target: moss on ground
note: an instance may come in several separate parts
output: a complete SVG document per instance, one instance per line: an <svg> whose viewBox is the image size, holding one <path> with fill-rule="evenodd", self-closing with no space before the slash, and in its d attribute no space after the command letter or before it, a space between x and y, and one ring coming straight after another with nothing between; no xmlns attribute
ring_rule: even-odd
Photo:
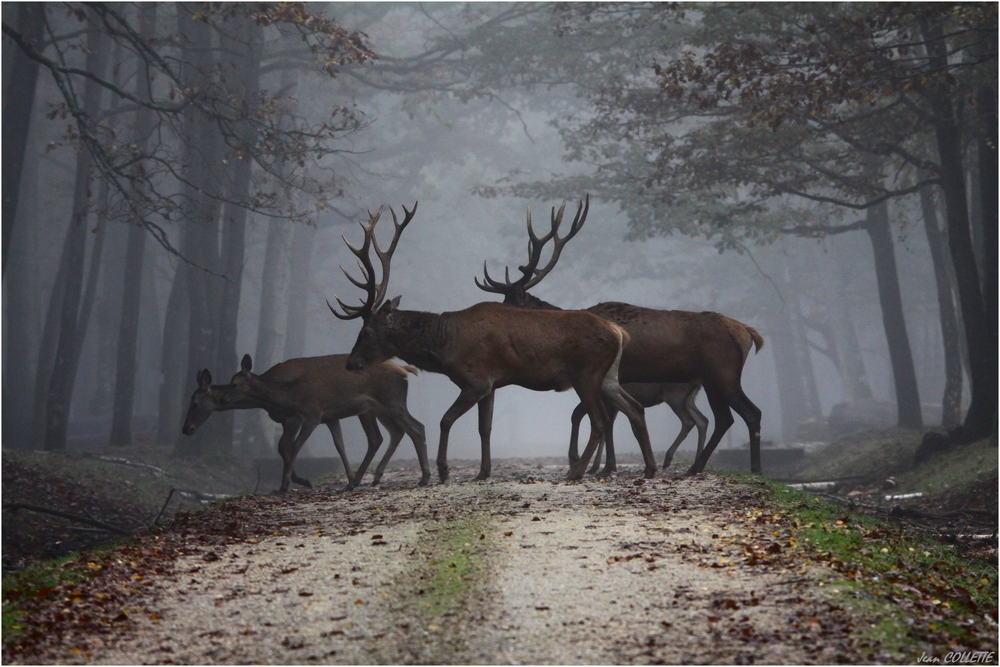
<svg viewBox="0 0 1000 667"><path fill-rule="evenodd" d="M903 656L933 655L961 648L997 650L996 626L986 619L996 619L998 604L997 562L963 559L953 545L941 542L930 535L913 532L868 516L850 511L841 506L752 474L736 473L731 476L766 490L768 509L785 517L795 537L794 548L811 561L824 564L832 568L830 586L848 594L841 598L859 613L871 619L860 634L866 643Z"/></svg>

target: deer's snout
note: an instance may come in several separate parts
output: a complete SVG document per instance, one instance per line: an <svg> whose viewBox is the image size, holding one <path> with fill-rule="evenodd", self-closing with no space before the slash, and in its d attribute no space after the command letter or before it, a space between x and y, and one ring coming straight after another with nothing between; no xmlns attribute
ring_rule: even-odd
<svg viewBox="0 0 1000 667"><path fill-rule="evenodd" d="M346 369L355 372L360 371L364 369L366 365L362 360L352 356L347 359L346 365Z"/></svg>

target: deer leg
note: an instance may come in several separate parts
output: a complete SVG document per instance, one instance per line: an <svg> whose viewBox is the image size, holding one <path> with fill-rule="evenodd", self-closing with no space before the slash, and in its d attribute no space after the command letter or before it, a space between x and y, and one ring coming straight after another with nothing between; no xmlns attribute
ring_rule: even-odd
<svg viewBox="0 0 1000 667"><path fill-rule="evenodd" d="M344 443L343 436L339 420L336 420L327 424L346 473L349 487L353 484L353 477L351 468L348 460Z"/></svg>
<svg viewBox="0 0 1000 667"><path fill-rule="evenodd" d="M381 421L389 433L389 446L385 454L379 463L373 477L372 486L378 485L388 463L402 439L404 432L401 426L392 419L382 414Z"/></svg>
<svg viewBox="0 0 1000 667"><path fill-rule="evenodd" d="M697 408L695 403L700 387L696 387L689 395L685 403L688 415L695 421L697 427L698 439L696 458L701 455L704 448L707 433L708 423L707 417Z"/></svg>
<svg viewBox="0 0 1000 667"><path fill-rule="evenodd" d="M586 409L582 402L573 411L571 419L571 438L568 456L570 467L574 466L579 460L578 443L580 425L583 418L586 414ZM597 458L600 459L601 453L599 448Z"/></svg>
<svg viewBox="0 0 1000 667"><path fill-rule="evenodd" d="M291 479L294 457L291 453L291 446L301 426L301 420L297 418L290 418L281 422L282 424L282 433L279 439L277 449L283 464L282 476L282 480ZM276 492L282 492L287 491L287 484L284 489L279 488Z"/></svg>
<svg viewBox="0 0 1000 667"><path fill-rule="evenodd" d="M489 393L491 389L484 390L467 387L462 389L460 395L443 416L440 425L440 437L437 455L437 466L441 483L447 482L449 475L447 460L447 448L450 429L454 422Z"/></svg>
<svg viewBox="0 0 1000 667"><path fill-rule="evenodd" d="M653 454L644 417L644 409L641 404L624 391L618 383L616 377L605 377L602 393L611 404L627 416L631 424L633 433L638 441L642 452L645 465L644 477L649 478L654 477L657 467ZM611 455L609 446L609 456Z"/></svg>
<svg viewBox="0 0 1000 667"><path fill-rule="evenodd" d="M607 421L607 414L603 402L600 397L600 392L578 387L576 389L585 407L591 422L591 433L586 447L579 461L571 467L568 476L569 481L581 479L591 458L594 454L600 442L603 438Z"/></svg>
<svg viewBox="0 0 1000 667"><path fill-rule="evenodd" d="M705 388L715 420L715 428L706 446L686 473L691 476L702 471L711 455L725 433L730 427L734 421L731 412L729 403L724 396L714 391L709 391Z"/></svg>
<svg viewBox="0 0 1000 667"><path fill-rule="evenodd" d="M480 472L475 479L479 481L489 478L491 471L490 437L491 433L495 393L491 390L488 395L479 401L478 405L479 419L479 431L481 439L481 465Z"/></svg>
<svg viewBox="0 0 1000 667"><path fill-rule="evenodd" d="M608 415L608 419L603 441L606 446L606 452L605 467L596 475L600 478L608 477L617 470L613 434L614 424L618 411L614 406L605 401L605 406ZM596 472L600 462L600 445L598 448L598 455L595 459L591 472Z"/></svg>
<svg viewBox="0 0 1000 667"><path fill-rule="evenodd" d="M733 409L741 416L748 428L750 441L751 471L755 473L763 473L760 455L760 442L761 410L749 400L741 388L731 402Z"/></svg>
<svg viewBox="0 0 1000 667"><path fill-rule="evenodd" d="M428 486L431 474L428 459L425 432L424 426L409 413L405 405L397 407L393 406L387 411L392 418L403 430L413 443L421 470L421 479L418 486ZM381 477L381 471L388 457L388 453L384 460L379 466L377 473Z"/></svg>
<svg viewBox="0 0 1000 667"><path fill-rule="evenodd" d="M383 441L383 437L372 413L364 413L357 415L366 434L368 442L366 453L361 464L354 474L352 482L346 487L350 490L355 488L360 484L367 469Z"/></svg>
<svg viewBox="0 0 1000 667"><path fill-rule="evenodd" d="M286 464L286 471L283 476L280 491L285 492L287 491L291 481L295 481L297 484L311 488L313 487L309 481L294 474L293 465L299 451L304 443L319 424L319 422L308 421L304 421L298 434L286 451L289 455L289 459Z"/></svg>
<svg viewBox="0 0 1000 667"><path fill-rule="evenodd" d="M663 466L665 468L669 467L672 461L673 456L680 445L687 436L696 423L691 412L691 408L693 405L693 398L690 403L688 399L694 396L697 392L692 392L685 397L684 401L678 404L675 399L665 401L679 419L682 426L681 430L667 451L664 459ZM696 456L701 453L702 440L700 440L698 450Z"/></svg>
<svg viewBox="0 0 1000 667"><path fill-rule="evenodd" d="M593 463L588 471L588 474L594 474L598 471L604 452L606 438L603 438L599 443L595 454Z"/></svg>

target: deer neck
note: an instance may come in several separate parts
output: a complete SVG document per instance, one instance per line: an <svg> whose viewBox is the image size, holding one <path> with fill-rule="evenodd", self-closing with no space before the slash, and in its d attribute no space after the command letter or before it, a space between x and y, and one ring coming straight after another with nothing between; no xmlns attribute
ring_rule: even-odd
<svg viewBox="0 0 1000 667"><path fill-rule="evenodd" d="M442 360L446 340L443 330L443 323L440 314L417 311L400 311L394 311L397 322L394 327L392 340L396 356L422 370L439 373L446 372Z"/></svg>
<svg viewBox="0 0 1000 667"><path fill-rule="evenodd" d="M521 289L517 289L516 291L508 293L505 297L504 304L515 306L521 308L541 310L562 310L562 309L539 298Z"/></svg>
<svg viewBox="0 0 1000 667"><path fill-rule="evenodd" d="M293 407L296 402L295 398L288 390L288 382L273 382L262 378L258 375L251 374L248 384L248 395L240 400L251 407L276 408L282 408Z"/></svg>
<svg viewBox="0 0 1000 667"><path fill-rule="evenodd" d="M211 385L209 391L215 403L217 411L225 411L239 409L247 409L257 407L256 402L246 396L235 400L227 400L227 395L231 389L232 385Z"/></svg>

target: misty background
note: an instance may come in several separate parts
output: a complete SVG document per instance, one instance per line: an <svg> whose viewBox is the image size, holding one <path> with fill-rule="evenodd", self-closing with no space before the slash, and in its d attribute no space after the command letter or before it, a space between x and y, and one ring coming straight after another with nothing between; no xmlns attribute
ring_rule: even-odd
<svg viewBox="0 0 1000 667"><path fill-rule="evenodd" d="M871 426L896 426L896 390L871 241L863 230L810 236L776 231L798 225L849 225L866 219L866 212L783 196L765 202L752 215L777 222L752 234L734 234L693 221L700 214L690 205L636 212L646 194L637 193L634 205L593 185L610 153L580 144L610 103L609 84L656 92L659 67L701 28L698 14L616 24L620 17L580 17L545 5L428 3L310 3L307 12L333 19L348 32L361 31L373 57L322 58L331 33L305 36L280 16L226 17L226 10L185 20L206 25L213 64L203 73L233 82L236 67L256 67L259 106L271 110L256 132L304 127L324 136L325 156L287 143L280 161L262 144L249 158L229 141L213 169L222 172L241 159L251 168L242 257L215 270L240 286L229 367L206 363L216 383L228 382L243 354L252 354L255 373L288 358L350 352L361 322L336 320L325 304L361 296L338 269L356 264L340 236L358 245L367 211L386 205L379 236L387 239L388 207L420 205L394 256L388 296L402 295L402 308L442 312L500 299L475 287L485 260L494 278L526 260L525 214L530 201L535 230L547 231L549 211L566 200L568 214L588 192L592 203L585 227L566 247L556 268L531 293L568 310L616 300L652 308L719 312L758 328L766 344L744 364L743 390L763 412L762 439L777 444L830 440L831 414ZM98 94L95 136L118 166L92 168L81 250L81 320L93 266L92 314L80 341L66 420L66 448L104 446L112 431L122 318L137 325L130 443L175 448L195 378L189 357L170 357L166 347L188 340L189 317L170 301L182 266L188 281L207 281L206 262L191 258L183 185L172 176L189 158L183 116L158 115L144 152L166 154L145 186L148 221L138 282L127 274L129 230L138 226L123 194L100 184L134 166L125 158L140 110L104 88ZM46 392L57 353L54 301L77 204L80 154L89 150L66 104L66 81L82 101L85 79L66 73L61 85L42 65L34 87L15 222L3 273L3 447L59 448L44 438ZM919 195L888 198L886 211L923 426L954 426L941 411L947 378L938 283ZM48 58L81 69L94 65L85 41L113 24L113 17L75 6L4 3L4 135L19 62L7 25L28 35L33 20L45 22L38 44ZM496 396L492 437L494 456L564 456L575 393L538 393L510 386ZM150 97L166 104L183 98L183 88L143 64L126 39L100 41L108 62L98 76L138 95L147 72L153 72ZM436 450L439 420L459 392L445 376L423 373L410 379L409 411L426 426L431 454ZM243 459L275 455L278 428L258 409L234 413L232 445L216 451ZM178 69L194 37L182 38L178 15L200 6L158 3L150 45ZM653 449L662 453L680 426L665 405L645 410ZM477 420L468 414L454 424L451 458L479 459ZM360 461L366 441L355 417L342 422L351 461ZM300 456L335 456L329 432L320 428L307 442ZM682 135L716 120L695 113L670 119L671 132ZM969 357L962 341L961 409L970 405ZM617 420L619 453L638 452L626 420ZM137 31L145 4L112 6ZM739 419L719 447L740 447L749 439ZM352 118L327 134L317 130L336 107ZM138 308L123 308L125 287L137 284ZM947 213L935 187L927 188L942 225ZM884 177L896 187L902 167L888 164ZM395 457L415 458L408 438ZM224 256L227 233L220 227L215 237ZM248 46L251 53L227 47L226 38ZM95 261L94 246L103 233L103 248ZM703 394L698 407L712 415ZM239 198L223 195L221 207ZM632 12L658 10L638 4Z"/></svg>

